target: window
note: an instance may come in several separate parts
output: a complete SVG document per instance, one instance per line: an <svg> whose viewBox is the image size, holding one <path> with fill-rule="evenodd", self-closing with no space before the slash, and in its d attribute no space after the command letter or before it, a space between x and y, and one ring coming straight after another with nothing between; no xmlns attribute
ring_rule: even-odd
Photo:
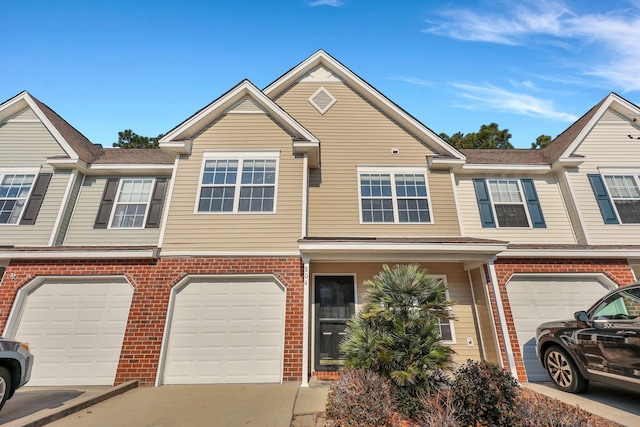
<svg viewBox="0 0 640 427"><path fill-rule="evenodd" d="M0 184L0 224L17 224L20 218L32 188L35 178L35 174L15 173L17 174L8 174L0 175L1 179Z"/></svg>
<svg viewBox="0 0 640 427"><path fill-rule="evenodd" d="M197 212L223 212L236 213L240 212L263 213L270 213L275 212L275 203L277 172L277 158L240 158L228 159L221 158L217 159L204 159Z"/></svg>
<svg viewBox="0 0 640 427"><path fill-rule="evenodd" d="M111 228L143 228L148 207L150 202L154 181L152 178L128 178L120 180L120 185L111 223Z"/></svg>
<svg viewBox="0 0 640 427"><path fill-rule="evenodd" d="M145 178L132 177L128 178L115 178L107 178L94 225L95 229L159 228L161 220L163 203L168 181L167 177Z"/></svg>
<svg viewBox="0 0 640 427"><path fill-rule="evenodd" d="M489 185L490 193L499 227L529 227L529 223L524 203L520 191L518 181L514 179L497 179L495 180L489 180Z"/></svg>
<svg viewBox="0 0 640 427"><path fill-rule="evenodd" d="M360 184L361 215L363 223L431 223L426 177L424 173L393 173L361 172L359 176Z"/></svg>
<svg viewBox="0 0 640 427"><path fill-rule="evenodd" d="M626 224L635 224L640 223L640 190L638 184L639 177L634 175L605 175L604 179L619 217L621 223Z"/></svg>
<svg viewBox="0 0 640 427"><path fill-rule="evenodd" d="M597 307L595 309L592 317L595 319L620 320L635 320L637 322L638 317L640 314L640 287L628 290L624 289L604 301Z"/></svg>
<svg viewBox="0 0 640 427"><path fill-rule="evenodd" d="M503 228L547 228L533 179L473 179L474 187L482 225L483 228L493 228L497 226Z"/></svg>

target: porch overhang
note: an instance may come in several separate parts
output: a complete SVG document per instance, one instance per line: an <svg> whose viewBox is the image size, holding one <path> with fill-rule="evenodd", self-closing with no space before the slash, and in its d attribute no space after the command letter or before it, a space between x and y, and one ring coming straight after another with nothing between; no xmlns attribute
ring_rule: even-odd
<svg viewBox="0 0 640 427"><path fill-rule="evenodd" d="M298 241L300 253L311 261L338 262L434 262L463 263L465 270L472 270L494 259L500 253L507 249L507 242L494 240L450 237L442 238L303 238Z"/></svg>

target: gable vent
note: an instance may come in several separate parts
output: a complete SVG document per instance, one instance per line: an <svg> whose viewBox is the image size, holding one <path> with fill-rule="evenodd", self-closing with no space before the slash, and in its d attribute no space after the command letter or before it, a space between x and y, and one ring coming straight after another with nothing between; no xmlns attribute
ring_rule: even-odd
<svg viewBox="0 0 640 427"><path fill-rule="evenodd" d="M323 87L321 87L309 98L309 102L323 115L337 100Z"/></svg>

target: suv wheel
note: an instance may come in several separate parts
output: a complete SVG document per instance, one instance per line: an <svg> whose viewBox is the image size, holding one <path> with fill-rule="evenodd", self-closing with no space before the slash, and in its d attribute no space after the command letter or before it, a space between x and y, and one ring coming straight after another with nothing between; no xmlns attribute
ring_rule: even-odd
<svg viewBox="0 0 640 427"><path fill-rule="evenodd" d="M0 367L0 410L3 407L11 392L11 377L9 372L5 367Z"/></svg>
<svg viewBox="0 0 640 427"><path fill-rule="evenodd" d="M558 346L551 346L545 353L544 360L544 364L548 374L558 389L563 391L573 393L581 393L585 391L588 385L588 380L584 378L576 367L575 363L565 350Z"/></svg>

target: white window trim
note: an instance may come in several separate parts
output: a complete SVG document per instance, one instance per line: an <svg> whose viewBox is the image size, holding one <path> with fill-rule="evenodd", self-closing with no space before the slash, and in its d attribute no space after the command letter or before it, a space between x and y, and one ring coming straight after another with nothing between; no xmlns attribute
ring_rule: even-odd
<svg viewBox="0 0 640 427"><path fill-rule="evenodd" d="M6 175L21 174L33 174L34 178L33 182L29 191L25 198L25 203L22 208L20 214L17 219L16 223L0 223L0 226L19 226L25 211L25 209L33 191L36 182L38 178L40 172L40 168L21 168L9 167L0 169L0 183Z"/></svg>
<svg viewBox="0 0 640 427"><path fill-rule="evenodd" d="M391 225L412 226L421 225L434 224L434 217L431 199L431 195L426 168L414 167L381 167L357 166L357 177L359 220L361 225ZM362 208L362 193L360 176L363 174L371 174L387 174L391 176L392 202L393 206L394 222L364 222ZM396 189L394 177L398 174L419 174L424 176L425 180L425 185L427 192L427 201L429 213L429 222L400 222L399 218Z"/></svg>
<svg viewBox="0 0 640 427"><path fill-rule="evenodd" d="M521 179L517 178L486 178L487 190L491 204L492 212L494 216L496 228L511 229L533 229L532 222L530 217L529 208L527 204L525 194L522 187ZM510 227L506 226L502 227L500 226L497 214L495 207L502 204L506 205L517 204L514 202L495 202L491 191L490 182L493 181L505 181L503 180L510 181L516 181L516 182L521 200L520 204L524 206L525 215L527 219L528 225L527 227Z"/></svg>
<svg viewBox="0 0 640 427"><path fill-rule="evenodd" d="M132 177L130 178L120 178L118 183L118 187L111 211L107 229L122 230L136 230L145 228L149 212L149 209L154 190L155 189L156 179L152 177ZM145 212L142 225L139 227L114 227L113 222L117 208L118 204L134 204L132 203L118 203L119 196L122 189L123 182L127 180L151 180L151 187L146 204Z"/></svg>
<svg viewBox="0 0 640 427"><path fill-rule="evenodd" d="M629 227L638 226L638 223L623 222L618 210L616 203L616 200L638 200L636 199L623 199L614 197L608 184L606 178L608 176L631 176L634 180L639 189L640 187L640 170L636 169L628 169L603 169L599 171L604 185L607 190L611 203L615 211L616 217L618 221L618 226Z"/></svg>
<svg viewBox="0 0 640 427"><path fill-rule="evenodd" d="M268 150L263 151L204 151L200 171L193 213L196 215L270 215L276 214L277 210L278 192L280 151ZM238 211L241 182L241 168L243 160L275 160L276 164L274 188L274 194L273 211L265 212ZM239 171L236 183L236 191L234 195L234 207L232 212L221 212L199 211L200 196L203 185L203 179L206 162L209 160L239 160Z"/></svg>

